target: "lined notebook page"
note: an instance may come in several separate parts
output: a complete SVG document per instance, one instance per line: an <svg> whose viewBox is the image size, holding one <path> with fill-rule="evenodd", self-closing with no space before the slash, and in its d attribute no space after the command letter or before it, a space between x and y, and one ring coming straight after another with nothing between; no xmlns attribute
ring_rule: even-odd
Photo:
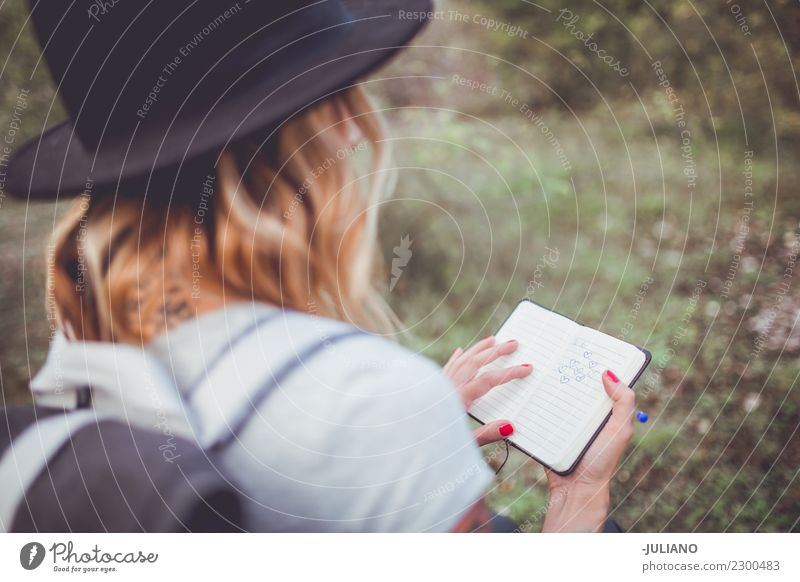
<svg viewBox="0 0 800 582"><path fill-rule="evenodd" d="M530 363L534 366L534 372L527 378L507 383L492 390L473 404L470 413L484 422L502 419L516 420L520 415L521 408L537 383L541 370L555 364L559 355L579 326L568 319L541 308L529 302L519 304L495 336L498 343L515 338L519 343L519 349L511 356L501 358L483 368L480 373L493 369L501 369L515 364ZM548 430L544 427L539 427L532 423L528 429L537 434L547 435Z"/></svg>
<svg viewBox="0 0 800 582"><path fill-rule="evenodd" d="M515 431L510 440L536 458L559 471L568 470L610 411L611 403L602 386L601 375L605 369L612 369L628 384L644 363L644 354L634 346L602 333L583 326L528 301L522 301L496 335L498 340L516 339L521 343L518 351L491 364L485 368L503 368L515 364L528 362L533 364L534 372L529 376L494 389L473 404L470 413L483 422L506 418L514 423Z"/></svg>

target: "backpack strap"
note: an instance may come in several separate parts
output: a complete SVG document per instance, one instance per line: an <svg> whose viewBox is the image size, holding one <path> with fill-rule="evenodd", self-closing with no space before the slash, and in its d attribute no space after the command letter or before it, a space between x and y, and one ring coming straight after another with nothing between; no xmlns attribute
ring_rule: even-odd
<svg viewBox="0 0 800 582"><path fill-rule="evenodd" d="M11 531L12 524L19 505L25 498L26 492L52 459L73 436L79 430L100 420L95 410L81 410L74 412L54 415L35 422L16 437L0 459L0 481L3 485L3 493L0 497L0 532Z"/></svg>
<svg viewBox="0 0 800 582"><path fill-rule="evenodd" d="M269 371L267 379L254 382L241 386L235 379L236 372L231 371L231 365L226 365L228 358L216 358L217 364L213 370L208 370L203 381L189 389L188 406L196 412L196 418L203 418L197 440L205 449L221 449L236 440L253 415L263 403L297 368L301 367L321 351L348 338L367 335L363 331L356 329L349 329L333 335L318 339L301 350L296 350L289 360L275 366ZM241 344L241 340L229 343L231 348ZM223 353L230 356L233 350L229 349ZM196 411L209 411L204 415Z"/></svg>
<svg viewBox="0 0 800 582"><path fill-rule="evenodd" d="M226 348L215 356L206 364L205 369L201 374L199 378L192 383L192 385L186 393L186 396L191 396L192 392L200 385L207 376L208 372L212 370L240 344L263 326L282 315L285 316L285 312L279 309L275 308L275 310L257 319L248 325L233 338L228 341Z"/></svg>
<svg viewBox="0 0 800 582"><path fill-rule="evenodd" d="M249 400L241 404L240 408L235 421L230 427L230 431L213 444L213 448L222 448L236 440L252 416L260 406L274 391L287 378L299 367L303 365L312 357L323 349L350 337L366 335L361 330L350 330L333 336L310 346L286 363L262 385L258 388Z"/></svg>

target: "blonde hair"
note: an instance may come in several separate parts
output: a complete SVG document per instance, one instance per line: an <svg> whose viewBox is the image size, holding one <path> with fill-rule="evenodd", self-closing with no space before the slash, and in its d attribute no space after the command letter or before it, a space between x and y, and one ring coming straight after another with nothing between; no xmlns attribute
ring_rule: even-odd
<svg viewBox="0 0 800 582"><path fill-rule="evenodd" d="M389 152L383 120L361 88L351 88L328 98L288 121L271 140L248 139L226 149L204 186L205 192L198 198L197 192L152 193L124 192L114 197L84 193L73 205L54 231L48 265L48 312L64 332L74 339L145 344L171 324L173 314L182 320L231 301L255 301L343 320L373 331L389 331L397 322L375 285L378 204L390 189ZM364 177L357 174L352 154L365 146L353 147L342 134L341 125L349 119L356 124L371 150L372 170Z"/></svg>

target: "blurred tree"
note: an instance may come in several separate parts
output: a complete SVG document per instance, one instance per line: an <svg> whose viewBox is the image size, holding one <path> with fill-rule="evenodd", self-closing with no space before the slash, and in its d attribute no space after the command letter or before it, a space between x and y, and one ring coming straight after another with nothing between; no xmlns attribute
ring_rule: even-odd
<svg viewBox="0 0 800 582"><path fill-rule="evenodd" d="M800 112L796 69L800 62L800 7L797 0L775 0L769 4L746 0L728 0L699 2L666 0L574 0L568 4L551 0L541 0L534 5L524 0L480 0L482 11L510 24L521 26L530 33L530 40L521 41L506 34L495 34L494 47L503 58L541 72L553 93L531 86L529 99L543 105L563 100L571 107L580 109L596 105L600 98L586 78L607 98L634 97L630 84L641 94L660 90L651 64L660 60L672 86L679 90L682 103L702 115L707 126L724 130L740 130L744 116L749 139L772 139L773 113L779 138L797 140L800 136ZM619 61L630 73L623 77L586 46L582 36L591 34L597 46Z"/></svg>

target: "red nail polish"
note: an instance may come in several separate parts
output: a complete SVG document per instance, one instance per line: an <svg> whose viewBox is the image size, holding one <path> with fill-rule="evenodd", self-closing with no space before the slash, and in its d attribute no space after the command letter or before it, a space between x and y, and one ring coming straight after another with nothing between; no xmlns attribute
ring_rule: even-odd
<svg viewBox="0 0 800 582"><path fill-rule="evenodd" d="M606 373L609 378L610 379L614 382L617 383L620 381L618 377L611 371L606 369Z"/></svg>
<svg viewBox="0 0 800 582"><path fill-rule="evenodd" d="M520 364L524 367L526 367L529 368L533 366L529 363L524 363L526 364Z"/></svg>
<svg viewBox="0 0 800 582"><path fill-rule="evenodd" d="M510 435L514 432L513 426L509 423L507 423L500 426L499 431L501 435L501 436L506 437Z"/></svg>

